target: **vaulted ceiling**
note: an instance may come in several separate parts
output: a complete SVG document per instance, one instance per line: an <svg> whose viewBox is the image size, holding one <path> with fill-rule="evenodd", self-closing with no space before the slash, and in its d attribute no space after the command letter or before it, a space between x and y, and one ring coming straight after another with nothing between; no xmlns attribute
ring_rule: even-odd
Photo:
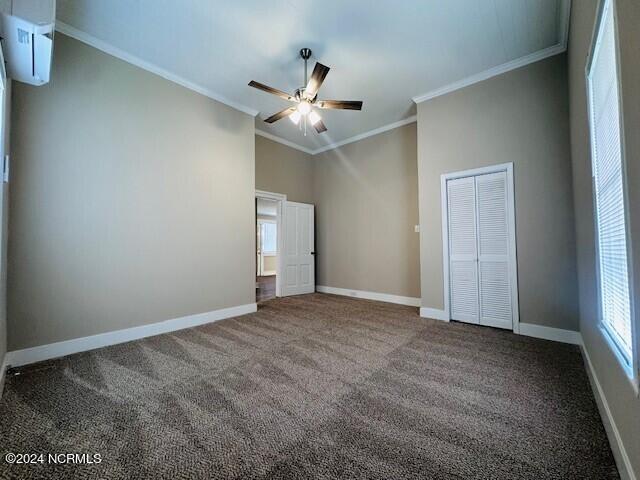
<svg viewBox="0 0 640 480"><path fill-rule="evenodd" d="M244 0L240 1L182 0L58 0L58 29L249 113L257 113L255 128L311 151L411 118L415 110L414 99L426 98L515 66L565 50L569 0L331 0ZM303 84L303 64L297 53L303 46L313 49L310 70L316 60L332 68L318 96L325 99L364 100L363 111L321 111L328 132L320 135L311 130L306 135L286 119L272 125L265 124L262 119L287 106L288 102L248 87L247 83L253 79L291 93Z"/></svg>

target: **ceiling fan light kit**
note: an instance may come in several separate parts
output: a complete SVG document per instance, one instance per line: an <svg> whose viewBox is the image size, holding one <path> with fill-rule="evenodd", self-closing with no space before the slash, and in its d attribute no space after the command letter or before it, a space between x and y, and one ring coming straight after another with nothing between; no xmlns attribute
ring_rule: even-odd
<svg viewBox="0 0 640 480"><path fill-rule="evenodd" d="M289 107L268 117L264 121L270 124L288 116L291 121L302 128L301 120L303 120L304 128L304 134L306 135L307 120L314 127L317 133L328 131L320 115L314 108L325 109L362 110L362 101L318 100L317 95L320 88L330 69L330 68L318 62L315 65L310 78L308 78L307 62L313 52L308 48L302 48L299 53L304 62L304 86L296 89L292 96L285 92L252 80L248 85L297 104L293 107Z"/></svg>

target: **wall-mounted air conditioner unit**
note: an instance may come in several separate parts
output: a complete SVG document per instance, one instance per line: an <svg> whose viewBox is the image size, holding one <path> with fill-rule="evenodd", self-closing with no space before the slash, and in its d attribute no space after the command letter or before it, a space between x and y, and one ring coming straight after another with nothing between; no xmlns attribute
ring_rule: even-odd
<svg viewBox="0 0 640 480"><path fill-rule="evenodd" d="M53 48L53 39L55 28L55 0L12 0L10 10L1 12L0 26L2 41L2 47L6 63L7 76L18 81L34 85L41 85L49 82Z"/></svg>

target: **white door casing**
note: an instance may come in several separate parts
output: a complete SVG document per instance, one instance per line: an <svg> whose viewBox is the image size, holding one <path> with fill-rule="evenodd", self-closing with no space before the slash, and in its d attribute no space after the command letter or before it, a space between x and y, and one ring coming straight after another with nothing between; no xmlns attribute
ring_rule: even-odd
<svg viewBox="0 0 640 480"><path fill-rule="evenodd" d="M314 233L314 205L287 201L285 203L283 250L283 271L282 294L284 296L311 293L315 291Z"/></svg>
<svg viewBox="0 0 640 480"><path fill-rule="evenodd" d="M283 251L284 223L284 218L285 210L284 206L287 198L285 194L278 193L259 190L255 190L255 194L256 198L262 198L272 200L277 202L276 216L277 228L277 243L276 278L276 296L278 297L283 296L282 289L282 273L284 269L283 264L282 257L279 253ZM259 261L259 257L257 255L257 261Z"/></svg>
<svg viewBox="0 0 640 480"><path fill-rule="evenodd" d="M519 321L517 283L517 265L515 231L515 210L512 163L441 175L445 311L446 318L512 330L519 334Z"/></svg>

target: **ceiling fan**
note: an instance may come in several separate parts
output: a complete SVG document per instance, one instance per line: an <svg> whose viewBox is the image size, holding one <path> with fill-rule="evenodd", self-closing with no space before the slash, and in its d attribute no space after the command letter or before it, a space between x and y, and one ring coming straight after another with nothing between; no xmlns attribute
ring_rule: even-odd
<svg viewBox="0 0 640 480"><path fill-rule="evenodd" d="M318 62L316 63L310 79L307 78L307 60L311 57L312 51L308 48L300 49L300 55L305 62L304 86L297 89L293 95L252 80L249 84L250 86L275 95L286 100L298 104L282 110L265 119L265 123L273 123L287 116L296 125L300 124L301 119L304 119L305 135L307 122L311 123L319 134L328 131L320 115L315 111L314 107L321 109L361 110L363 101L318 100L317 94L330 68Z"/></svg>

